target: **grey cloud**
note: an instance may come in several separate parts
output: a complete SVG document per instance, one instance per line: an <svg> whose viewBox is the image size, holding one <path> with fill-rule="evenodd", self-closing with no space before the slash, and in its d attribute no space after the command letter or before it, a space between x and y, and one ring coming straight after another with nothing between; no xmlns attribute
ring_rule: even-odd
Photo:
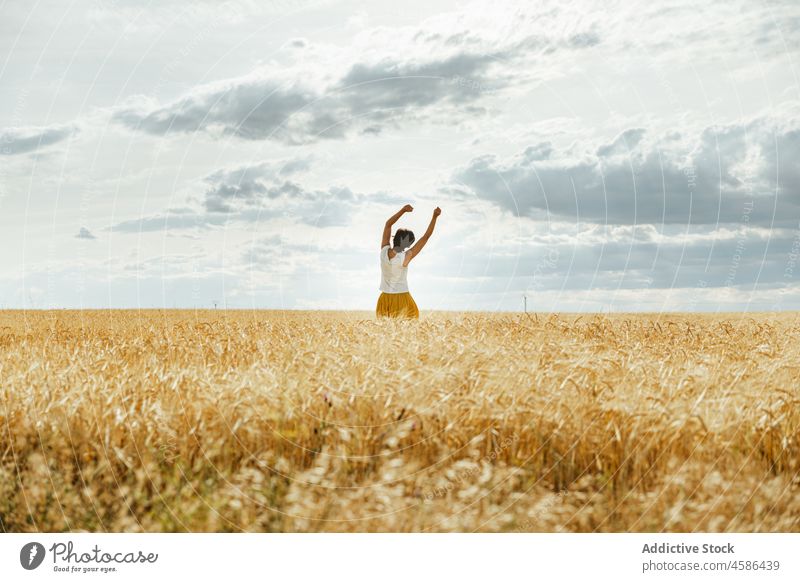
<svg viewBox="0 0 800 582"><path fill-rule="evenodd" d="M242 262L248 268L276 267L285 273L315 271L339 274L343 271L363 272L371 263L375 256L375 251L349 246L336 246L335 250L337 258L335 264L321 259L331 253L330 243L324 237L308 243L298 243L287 240L281 235L269 235L254 240L243 247Z"/></svg>
<svg viewBox="0 0 800 582"><path fill-rule="evenodd" d="M247 220L263 220L279 216L293 216L304 222L318 226L335 226L349 224L349 215L363 198L344 187L332 186L324 190L306 188L296 182L282 178L288 166L290 174L299 171L304 165L291 162L278 167L274 164L264 163L215 172L204 180L211 185L204 193L204 209L210 213L223 213Z"/></svg>
<svg viewBox="0 0 800 582"><path fill-rule="evenodd" d="M264 199L273 199L281 196L298 197L301 193L300 187L285 178L308 172L313 165L310 156L280 161L255 163L231 169L218 170L203 180L210 185L204 195L204 207L210 212L233 212L238 203L257 205Z"/></svg>
<svg viewBox="0 0 800 582"><path fill-rule="evenodd" d="M177 214L169 213L148 216L137 219L126 220L110 227L109 230L113 232L130 233L149 232L193 228L207 228L226 224L226 217L222 214L208 214L196 211L182 212Z"/></svg>
<svg viewBox="0 0 800 582"><path fill-rule="evenodd" d="M13 127L0 130L0 155L16 155L34 151L42 147L50 146L67 138L78 130L73 126L51 126L49 127Z"/></svg>
<svg viewBox="0 0 800 582"><path fill-rule="evenodd" d="M114 118L127 126L153 134L182 133L219 128L223 134L232 134L245 139L272 139L289 142L296 141L292 136L298 118L293 121L290 117L319 97L313 91L289 84L282 84L269 79L248 79L219 86L206 87L169 105L149 111L123 108L114 113Z"/></svg>
<svg viewBox="0 0 800 582"><path fill-rule="evenodd" d="M775 285L785 281L784 272L796 239L790 235L781 235L769 239L743 231L732 238L717 240L681 241L661 243L629 241L613 241L603 245L577 245L571 249L563 249L562 270L559 284L568 288L637 288L643 286L656 288L691 287L750 287Z"/></svg>
<svg viewBox="0 0 800 582"><path fill-rule="evenodd" d="M642 128L632 128L623 132L609 144L600 146L597 150L597 157L609 156L617 154L626 154L636 147L645 135L646 130Z"/></svg>
<svg viewBox="0 0 800 582"><path fill-rule="evenodd" d="M558 290L570 291L587 290L696 288L769 289L796 285L800 272L794 273L800 251L800 223L793 229L770 230L744 227L734 230L714 229L703 225L686 234L686 227L664 227L660 232L652 226L603 227L594 235L586 237L586 231L566 237L567 230L545 244L544 237L533 237L529 243L473 247L461 257L446 256L436 253L429 254L424 267L432 274L445 273L458 279L486 278L503 281L521 278L531 291Z"/></svg>
<svg viewBox="0 0 800 582"><path fill-rule="evenodd" d="M299 158L278 163L268 162L251 164L215 172L204 179L210 185L204 194L203 205L208 213L224 213L237 220L256 221L282 216L288 216L317 227L349 225L351 215L364 203L397 204L406 202L390 194L381 191L369 194L356 193L346 186L334 185L322 190L308 188L296 181L285 179L285 175L307 172L314 166L310 158Z"/></svg>
<svg viewBox="0 0 800 582"><path fill-rule="evenodd" d="M75 238L91 240L95 240L97 237L90 232L86 227L81 227L79 231L75 236Z"/></svg>
<svg viewBox="0 0 800 582"><path fill-rule="evenodd" d="M210 212L233 212L233 204L237 201L254 202L259 195L267 193L267 189L262 183L255 181L247 181L232 185L223 183L218 185L206 192L205 199L205 208ZM271 193L269 197L275 197Z"/></svg>
<svg viewBox="0 0 800 582"><path fill-rule="evenodd" d="M682 145L673 134L647 141L643 128L633 128L596 149L596 153L576 157L541 155L529 148L519 156L504 162L491 155L479 157L454 173L451 188L468 188L478 197L492 202L519 215L543 218L549 215L568 218L574 221L616 224L698 224L741 223L772 225L795 224L800 217L800 171L796 162L800 155L800 131L794 123L779 123L771 119L759 119L744 123L707 128L689 145Z"/></svg>
<svg viewBox="0 0 800 582"><path fill-rule="evenodd" d="M569 38L569 44L574 47L585 48L589 48L600 44L601 38L596 30L590 30L590 31L578 33L573 35Z"/></svg>
<svg viewBox="0 0 800 582"><path fill-rule="evenodd" d="M282 176L287 176L308 171L311 167L311 161L307 158L298 158L285 163L280 168L278 173Z"/></svg>
<svg viewBox="0 0 800 582"><path fill-rule="evenodd" d="M254 179L278 175L282 177L298 175L308 173L319 161L315 155L303 155L296 157L258 162L245 163L235 168L228 168L219 170L209 175L206 180L210 182L224 180L229 181Z"/></svg>
<svg viewBox="0 0 800 582"><path fill-rule="evenodd" d="M283 174L296 174L312 168L312 162L306 158L275 163L265 162L218 170L205 177L206 188L198 206L171 209L165 213L124 221L109 228L113 232L134 233L188 229L225 227L233 222L253 223L282 217L320 228L349 225L352 216L362 205L371 204L402 205L408 200L386 192L358 193L345 186L334 185L324 189L308 188L298 182L285 179Z"/></svg>
<svg viewBox="0 0 800 582"><path fill-rule="evenodd" d="M304 38L296 37L298 38L293 38L289 40L285 43L285 46L293 48L304 48L308 46L308 41Z"/></svg>
<svg viewBox="0 0 800 582"><path fill-rule="evenodd" d="M490 82L487 73L494 63L514 57L515 48L507 51L488 54L459 54L437 61L425 63L405 63L394 61L382 61L373 65L357 64L337 83L335 90L340 91L348 109L355 113L429 106L442 101L465 102L474 100L479 94L477 82Z"/></svg>
<svg viewBox="0 0 800 582"><path fill-rule="evenodd" d="M341 139L353 134L378 134L403 122L428 120L447 121L451 112L480 114L486 110L477 104L486 95L520 81L532 73L520 74L520 67L531 58L533 51L582 50L599 41L596 32L577 33L568 39L550 38L539 34L522 38L485 40L465 31L447 35L420 32L399 42L409 41L417 56L409 56L411 51L387 52L387 37L376 35L375 47L351 51L350 62L336 75L334 67L313 63L329 68L333 77L325 82L308 80L311 63L279 72L263 71L240 78L201 87L178 100L162 106L121 107L114 114L114 119L130 128L157 135L202 131L218 135L231 135L250 140L272 140L291 145L305 144L327 139Z"/></svg>
<svg viewBox="0 0 800 582"><path fill-rule="evenodd" d="M307 144L326 139L341 139L352 133L378 134L402 117L419 118L423 112L419 109L476 100L481 94L442 76L448 69L447 64L402 68L396 63L372 66L356 65L332 87L319 90L297 84L279 85L269 79L233 83L226 87L190 95L174 103L148 111L125 109L116 112L113 118L131 128L155 134L194 132L204 130L251 140L272 140L291 145ZM464 66L451 69L474 71L478 69Z"/></svg>
<svg viewBox="0 0 800 582"><path fill-rule="evenodd" d="M347 188L333 186L323 190L306 188L291 182L266 185L259 183L263 189L261 196L238 203L232 200L227 204L219 199L218 189L206 193L205 209L225 206L224 210L232 219L250 222L256 222L284 216L317 227L344 226L350 223L350 218L360 204L367 199L368 195L356 194Z"/></svg>
<svg viewBox="0 0 800 582"><path fill-rule="evenodd" d="M325 250L320 247L309 244L292 243L285 241L281 235L271 235L257 239L247 245L242 255L244 263L248 265L264 265L268 264L275 265L280 263L288 267L304 260L313 262L318 254Z"/></svg>
<svg viewBox="0 0 800 582"><path fill-rule="evenodd" d="M534 146L530 146L525 149L522 155L525 160L529 162L546 160L549 159L553 152L553 148L551 142L543 142Z"/></svg>

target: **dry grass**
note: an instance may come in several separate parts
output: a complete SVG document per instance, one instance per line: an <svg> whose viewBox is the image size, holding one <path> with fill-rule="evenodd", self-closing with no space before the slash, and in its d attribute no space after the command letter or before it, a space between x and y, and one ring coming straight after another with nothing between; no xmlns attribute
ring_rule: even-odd
<svg viewBox="0 0 800 582"><path fill-rule="evenodd" d="M796 315L544 316L424 313L421 322L376 321L367 313L135 311L89 312L0 312L0 527L6 531L476 531L800 531L800 317Z"/></svg>

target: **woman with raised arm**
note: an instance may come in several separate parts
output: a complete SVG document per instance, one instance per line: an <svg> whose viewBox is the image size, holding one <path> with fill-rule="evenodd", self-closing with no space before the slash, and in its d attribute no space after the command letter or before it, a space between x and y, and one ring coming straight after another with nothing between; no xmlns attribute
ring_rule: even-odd
<svg viewBox="0 0 800 582"><path fill-rule="evenodd" d="M418 255L432 234L438 217L441 213L440 207L435 209L429 225L425 233L415 245L411 247L415 240L413 232L406 229L398 229L394 236L390 247L391 228L404 213L413 211L412 205L407 205L387 220L382 234L380 260L381 266L381 281L380 288L382 292L378 300L376 310L376 317L399 317L415 319L419 319L419 310L408 289L407 278L408 265L413 258Z"/></svg>

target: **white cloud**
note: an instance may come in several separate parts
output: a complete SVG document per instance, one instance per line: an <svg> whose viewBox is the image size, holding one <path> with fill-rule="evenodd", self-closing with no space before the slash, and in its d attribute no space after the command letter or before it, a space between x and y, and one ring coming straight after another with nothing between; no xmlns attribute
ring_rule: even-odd
<svg viewBox="0 0 800 582"><path fill-rule="evenodd" d="M43 127L11 127L0 130L0 155L15 155L37 151L67 139L77 131L76 127L72 125L55 125Z"/></svg>

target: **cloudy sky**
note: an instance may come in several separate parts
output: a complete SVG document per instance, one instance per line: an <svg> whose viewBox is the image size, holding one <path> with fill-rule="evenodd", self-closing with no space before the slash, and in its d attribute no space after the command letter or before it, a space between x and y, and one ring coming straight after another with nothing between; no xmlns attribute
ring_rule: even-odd
<svg viewBox="0 0 800 582"><path fill-rule="evenodd" d="M0 19L0 307L228 307L373 309L379 292L379 241L385 219L407 202L416 208L397 225L423 233L435 205L444 209L435 236L410 267L409 284L419 306L424 309L521 310L525 294L529 310L759 310L800 309L800 7L795 0L631 2L345 2L306 0L247 1L41 0L1 4Z"/></svg>

